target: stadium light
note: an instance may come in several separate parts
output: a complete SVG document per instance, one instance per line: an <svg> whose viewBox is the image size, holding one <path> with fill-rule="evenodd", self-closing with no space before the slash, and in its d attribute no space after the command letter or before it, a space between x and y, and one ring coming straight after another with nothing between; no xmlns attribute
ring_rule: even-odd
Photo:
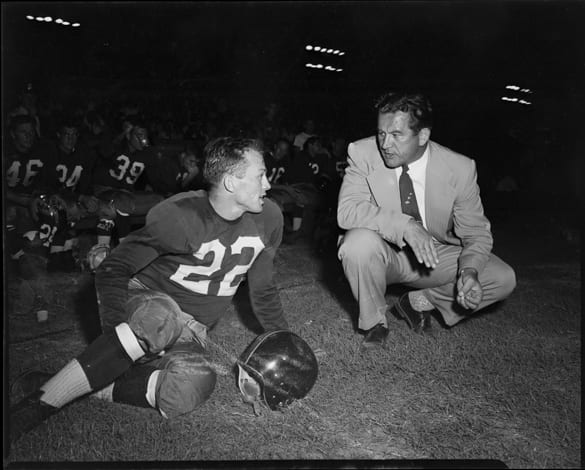
<svg viewBox="0 0 585 470"><path fill-rule="evenodd" d="M520 91L526 93L532 93L532 91L530 89L526 88L525 89L521 89Z"/></svg>
<svg viewBox="0 0 585 470"><path fill-rule="evenodd" d="M48 16L44 18L44 21L47 22L51 22L53 21L52 17Z"/></svg>
<svg viewBox="0 0 585 470"><path fill-rule="evenodd" d="M518 101L518 98L512 98L504 96L504 97L501 98L503 101L516 102Z"/></svg>
<svg viewBox="0 0 585 470"><path fill-rule="evenodd" d="M531 105L531 102L530 102L520 99L518 102L521 104L526 105Z"/></svg>
<svg viewBox="0 0 585 470"><path fill-rule="evenodd" d="M31 15L27 15L26 18L26 19L30 20L34 20L35 18L35 17Z"/></svg>
<svg viewBox="0 0 585 470"><path fill-rule="evenodd" d="M517 91L520 90L520 87L513 85L508 85L504 88L511 90Z"/></svg>
<svg viewBox="0 0 585 470"><path fill-rule="evenodd" d="M36 17L35 19L37 20L35 21L44 22L44 17Z"/></svg>
<svg viewBox="0 0 585 470"><path fill-rule="evenodd" d="M55 21L55 23L60 24L64 21L60 18L57 18Z"/></svg>
<svg viewBox="0 0 585 470"><path fill-rule="evenodd" d="M307 50L312 50L313 48L313 46L309 45L308 45L304 48Z"/></svg>
<svg viewBox="0 0 585 470"><path fill-rule="evenodd" d="M316 51L320 51L321 49L321 47L319 46L315 46L314 49Z"/></svg>
<svg viewBox="0 0 585 470"><path fill-rule="evenodd" d="M69 26L71 24L67 21L63 21L61 24L65 26Z"/></svg>
<svg viewBox="0 0 585 470"><path fill-rule="evenodd" d="M74 23L70 26L75 27L79 27L80 25L80 23Z"/></svg>
<svg viewBox="0 0 585 470"><path fill-rule="evenodd" d="M345 52L342 51L338 54L341 56L345 55Z"/></svg>

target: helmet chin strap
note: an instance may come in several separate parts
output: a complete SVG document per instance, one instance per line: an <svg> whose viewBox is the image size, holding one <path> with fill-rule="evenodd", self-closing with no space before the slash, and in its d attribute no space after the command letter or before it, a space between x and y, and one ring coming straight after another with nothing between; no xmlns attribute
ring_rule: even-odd
<svg viewBox="0 0 585 470"><path fill-rule="evenodd" d="M261 398L261 390L260 386L247 372L239 363L238 368L239 372L238 377L238 386L245 402L252 404L259 402Z"/></svg>

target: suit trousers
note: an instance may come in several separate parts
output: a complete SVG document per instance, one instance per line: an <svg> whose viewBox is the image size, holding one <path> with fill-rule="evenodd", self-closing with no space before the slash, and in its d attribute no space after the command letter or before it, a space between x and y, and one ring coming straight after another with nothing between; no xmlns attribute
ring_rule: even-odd
<svg viewBox="0 0 585 470"><path fill-rule="evenodd" d="M387 286L391 284L399 284L416 289L420 289L442 316L446 326L453 326L467 316L509 296L516 286L516 278L514 270L497 256L491 253L488 263L478 277L483 289L483 298L478 308L472 311L462 308L456 301L457 287L458 259L463 247L443 244L435 242L439 260L438 265L432 270L419 263L411 249L407 245L402 249L384 240L374 231L367 229L350 229L345 235L338 250L338 256L342 263L345 274L359 307L359 318L358 327L363 330L368 330L379 323L387 324L386 314L388 307L385 298Z"/></svg>

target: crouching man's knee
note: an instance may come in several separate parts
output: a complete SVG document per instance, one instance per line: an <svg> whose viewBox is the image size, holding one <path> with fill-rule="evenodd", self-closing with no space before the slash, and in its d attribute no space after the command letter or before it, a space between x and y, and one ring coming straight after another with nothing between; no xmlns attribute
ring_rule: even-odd
<svg viewBox="0 0 585 470"><path fill-rule="evenodd" d="M157 408L164 417L171 419L193 411L210 397L216 385L216 374L204 357L200 356L188 356L184 355L170 358L159 374L155 395Z"/></svg>
<svg viewBox="0 0 585 470"><path fill-rule="evenodd" d="M128 315L128 323L146 353L155 355L170 347L176 342L180 335L183 327L180 307L171 297L163 293L147 290L132 294L126 303L126 311Z"/></svg>

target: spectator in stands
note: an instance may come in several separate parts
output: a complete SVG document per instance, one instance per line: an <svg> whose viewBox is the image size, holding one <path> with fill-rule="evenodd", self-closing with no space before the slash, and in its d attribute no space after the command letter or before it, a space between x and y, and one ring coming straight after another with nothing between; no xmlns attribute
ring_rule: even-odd
<svg viewBox="0 0 585 470"><path fill-rule="evenodd" d="M314 120L311 118L307 118L303 124L303 130L295 136L293 144L297 153L302 151L306 142L308 138L315 136L315 128L316 128Z"/></svg>
<svg viewBox="0 0 585 470"><path fill-rule="evenodd" d="M35 92L34 92L32 83L27 83L24 89L20 95L18 105L9 113L9 118L26 115L31 117L33 119L35 132L37 138L41 138L41 125L37 105L37 97Z"/></svg>
<svg viewBox="0 0 585 470"><path fill-rule="evenodd" d="M170 151L161 151L157 152L156 164L157 168L150 177L149 183L153 191L166 197L184 191L205 189L205 183L202 174L202 169L203 161L199 158L199 154L195 147L188 142L178 153L175 148Z"/></svg>
<svg viewBox="0 0 585 470"><path fill-rule="evenodd" d="M256 126L256 134L258 139L262 140L267 148L273 148L276 143L277 143L278 139L282 137L282 126L281 117L279 111L279 105L274 102L270 102L265 109L264 115L261 117Z"/></svg>
<svg viewBox="0 0 585 470"><path fill-rule="evenodd" d="M286 185L273 187L270 193L271 197L277 201L285 213L292 212L292 233L285 235L284 243L295 243L302 240L308 240L312 239L316 213L326 207L326 199L323 191L328 188L331 177L328 172L329 165L327 157L323 152L323 147L320 137L314 136L305 141L305 149L293 158L286 173Z"/></svg>

